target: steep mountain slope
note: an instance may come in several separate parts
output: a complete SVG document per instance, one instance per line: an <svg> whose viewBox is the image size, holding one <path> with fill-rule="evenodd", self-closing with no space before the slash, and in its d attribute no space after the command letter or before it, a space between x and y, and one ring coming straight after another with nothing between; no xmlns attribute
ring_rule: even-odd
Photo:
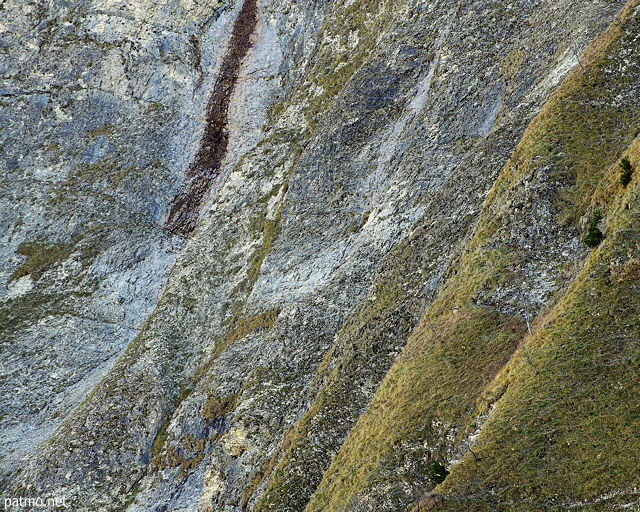
<svg viewBox="0 0 640 512"><path fill-rule="evenodd" d="M10 465L58 426L72 407L83 400L135 336L155 304L165 276L182 242L162 231L162 217L178 181L179 171L192 157L183 150L198 142L204 91L197 89L197 81L204 81L202 66L214 66L220 49L206 40L218 40L232 15L230 7L214 2L198 7L175 1L155 8L154 2L137 2L135 6L106 2L38 2L2 1L2 177L1 211L2 233L2 302L0 306L0 336L2 340L2 408L1 423L3 464Z"/></svg>
<svg viewBox="0 0 640 512"><path fill-rule="evenodd" d="M4 496L66 495L75 510L358 510L552 510L559 507L605 510L634 505L638 473L634 457L637 416L627 401L635 395L637 352L637 177L624 187L618 179L621 156L638 166L638 0L569 2L336 0L331 2L278 0L126 2L89 0L48 5L3 2L3 38L31 49L5 61L3 201L4 298L2 303ZM591 252L580 240L598 208L605 241ZM98 70L86 73L78 63L94 62ZM37 133L28 132L29 121L41 123Z"/></svg>
<svg viewBox="0 0 640 512"><path fill-rule="evenodd" d="M339 452L307 510L397 510L407 503L408 492L431 488L439 481L438 464L452 466L452 472L417 510L554 510L566 507L613 511L615 504L637 504L636 414L638 321L636 267L638 245L634 209L635 185L621 186L619 160L624 153L635 161L639 127L638 77L640 62L634 56L638 38L638 2L630 2L611 28L592 45L582 63L552 97L528 129L487 198L475 234L450 270L450 275L366 411ZM582 243L579 216L598 209L606 216L605 242L591 254Z"/></svg>

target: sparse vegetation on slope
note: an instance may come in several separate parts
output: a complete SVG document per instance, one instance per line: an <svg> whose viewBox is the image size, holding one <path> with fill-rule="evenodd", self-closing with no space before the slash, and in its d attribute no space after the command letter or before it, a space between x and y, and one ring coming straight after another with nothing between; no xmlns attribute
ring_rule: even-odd
<svg viewBox="0 0 640 512"><path fill-rule="evenodd" d="M639 479L630 463L637 448L631 430L639 425L621 397L622 389L636 392L628 362L635 359L631 333L637 331L636 300L608 277L611 260L632 268L624 259L636 258L633 225L635 204L626 199L630 209L622 213L621 186L615 193L615 201L604 193L602 183L615 180L618 158L638 133L637 62L628 58L634 35L638 33L637 20L630 16L638 2L630 2L620 19L590 47L580 66L550 99L529 129L488 197L477 230L441 292L333 462L306 511L354 510L355 502L370 497L376 479L402 478L403 469L445 457L454 463L449 476L435 489L444 496L428 498L430 510L476 510L468 498L485 499L490 506L479 504L477 510L496 510L503 501L506 510L540 510L629 488ZM579 216L599 207L607 217L607 237L565 297L568 282L575 277L585 253L579 247ZM413 471L406 494L394 510L408 505L418 489L431 489L424 470ZM531 325L537 341L543 335L550 341L539 345L528 338L526 321L562 298L553 314ZM620 414L624 452L615 449L614 418ZM581 305L557 327L556 312L566 311L567 302ZM621 251L603 258L599 266L592 266L604 249L617 245ZM612 230L624 224L624 236L632 237L626 247ZM625 476L602 470L602 465L619 464ZM397 464L385 472L385 454L395 454ZM485 385L509 358L511 362L484 392ZM609 391L600 399L590 399L602 385ZM519 389L509 377L513 371L520 374ZM541 359L537 346L546 346L549 352ZM554 440L564 430L563 446ZM388 504L392 498L379 497L379 504ZM489 419L473 442L488 413ZM520 445L520 435L529 439Z"/></svg>
<svg viewBox="0 0 640 512"><path fill-rule="evenodd" d="M38 231L43 220L52 232L69 223L61 244L35 243L19 246L26 262L12 255L10 299L0 304L0 335L10 332L11 357L32 358L23 334L49 334L44 343L67 349L58 333L88 333L67 343L103 349L112 329L128 326L127 350L114 345L94 367L72 359L67 384L36 396L63 400L56 413L65 424L16 465L6 492L36 495L55 489L88 510L251 510L255 512L392 512L418 510L553 510L559 507L603 508L633 503L638 412L627 398L636 394L639 262L637 184L631 168L638 165L638 88L636 0L578 62L577 52L626 0L572 2L329 0L222 1L146 0L88 18L87 32L105 67L62 82L63 70L42 77L44 94L27 94L19 112L38 111L32 119L79 129L82 141L42 139L37 151L7 153L12 175L40 191L29 200L42 206L10 221L12 252L27 232L31 240L59 240ZM31 383L16 377L6 388L17 409L34 408L30 421L40 421L39 403L24 404ZM114 112L57 101L55 88L114 103ZM36 33L68 31L52 4ZM91 285L98 290L84 302L103 316L68 314ZM215 60L223 67L208 109L201 96L216 82ZM72 39L65 39L74 74L88 58L75 58ZM198 119L209 120L200 150L196 149ZM158 228L167 208L175 237ZM549 93L575 63L577 69L549 99ZM179 168L200 184L178 183ZM126 108L117 107L117 95L133 94ZM84 330L83 320L105 324L100 330ZM173 18L183 19L196 30L174 27ZM65 278L64 295L47 294ZM206 14L196 21L180 14L187 10ZM56 154L52 162L36 161L47 150ZM91 379L72 373L84 364ZM144 48L146 65L133 57Z"/></svg>
<svg viewBox="0 0 640 512"><path fill-rule="evenodd" d="M637 262L640 237L640 204L637 186L625 193L618 195L611 205L610 234L594 252L570 289L552 312L542 318L532 337L526 340L526 350L536 369L522 357L514 358L495 382L493 389L500 388L501 396L475 444L483 460L476 461L468 457L454 467L448 480L437 489L449 504L433 510L543 510L571 506L577 510L606 511L637 502L638 466L637 461L640 408L632 398L640 393L640 352L637 345L637 334L640 330L640 285ZM640 144L635 143L633 153L639 155Z"/></svg>

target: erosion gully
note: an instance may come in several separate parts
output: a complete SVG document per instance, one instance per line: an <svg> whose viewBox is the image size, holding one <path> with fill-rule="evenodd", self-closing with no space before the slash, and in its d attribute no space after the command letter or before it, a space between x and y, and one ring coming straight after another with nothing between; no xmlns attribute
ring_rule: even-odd
<svg viewBox="0 0 640 512"><path fill-rule="evenodd" d="M234 24L229 44L211 95L207 105L206 126L197 153L186 173L185 181L171 203L165 223L166 231L187 238L196 227L202 206L206 199L215 178L219 175L222 162L226 154L229 141L228 122L228 108L238 80L241 64L252 45L251 37L255 30L257 22L257 0L245 0Z"/></svg>

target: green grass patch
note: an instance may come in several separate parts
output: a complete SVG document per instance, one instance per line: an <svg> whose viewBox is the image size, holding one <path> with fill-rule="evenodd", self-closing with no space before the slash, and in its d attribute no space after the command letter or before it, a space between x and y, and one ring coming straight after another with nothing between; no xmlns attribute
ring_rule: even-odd
<svg viewBox="0 0 640 512"><path fill-rule="evenodd" d="M237 398L237 394L233 394L223 397L216 395L210 396L202 407L201 412L201 416L206 419L213 419L218 418L234 410L236 406Z"/></svg>
<svg viewBox="0 0 640 512"><path fill-rule="evenodd" d="M21 255L26 256L26 260L9 278L9 282L20 278L30 274L35 282L47 271L68 258L73 249L72 245L57 243L50 243L35 241L27 241L20 244L17 251Z"/></svg>
<svg viewBox="0 0 640 512"><path fill-rule="evenodd" d="M57 315L72 314L73 311L68 302L68 294L56 293L45 293L38 291L32 291L21 296L5 302L0 305L0 339L6 341L13 335L24 328L35 324L41 319L51 315Z"/></svg>
<svg viewBox="0 0 640 512"><path fill-rule="evenodd" d="M239 316L230 327L227 333L225 340L227 344L232 343L237 340L242 338L250 333L260 329L271 329L273 326L280 312L280 308L275 310L271 310L247 317L243 316Z"/></svg>

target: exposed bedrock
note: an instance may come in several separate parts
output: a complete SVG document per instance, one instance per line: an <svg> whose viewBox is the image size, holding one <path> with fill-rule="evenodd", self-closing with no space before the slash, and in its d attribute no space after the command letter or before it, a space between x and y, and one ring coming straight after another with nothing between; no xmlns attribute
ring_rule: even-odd
<svg viewBox="0 0 640 512"><path fill-rule="evenodd" d="M68 496L75 510L185 511L304 510L337 453L429 305L455 273L490 190L532 119L579 60L584 49L621 9L623 0L553 1L284 0L120 2L103 0L68 2L57 5L4 1L2 38L25 49L11 54L4 45L2 99L3 139L2 216L1 333L3 357L2 463L7 494ZM554 255L545 267L523 267L525 298L479 294L477 303L495 308L495 315L536 316L558 288ZM374 482L348 497L351 510L402 510L418 500L429 485L416 478L416 484L400 485L391 502L381 498L389 488ZM575 229L557 230L544 243L570 261L585 257ZM491 371L505 364L511 345L492 362ZM322 495L309 508L322 510ZM460 455L448 446L445 456Z"/></svg>

